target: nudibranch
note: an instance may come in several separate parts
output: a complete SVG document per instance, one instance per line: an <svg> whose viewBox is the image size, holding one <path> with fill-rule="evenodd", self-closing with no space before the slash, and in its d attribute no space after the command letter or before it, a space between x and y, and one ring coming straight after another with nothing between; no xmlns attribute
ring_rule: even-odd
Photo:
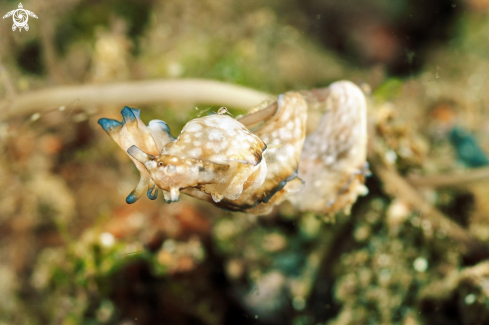
<svg viewBox="0 0 489 325"><path fill-rule="evenodd" d="M244 117L237 120L225 114L226 110L221 110L216 114L194 119L186 124L177 138L173 137L167 124L159 120L150 121L147 126L141 121L139 110L126 107L121 111L123 122L104 118L100 119L99 123L118 145L129 154L141 174L140 182L126 199L127 203L134 203L145 191L150 199L155 199L160 188L167 203L178 201L181 192L213 203L227 209L257 214L268 214L274 206L288 199L299 209L325 213L347 208L355 201L357 196L365 193L364 182L366 158L366 107L364 95L358 87L349 82L337 82L324 91L290 92L278 96L277 101ZM309 105L325 112L317 130L306 137L306 125Z"/></svg>
<svg viewBox="0 0 489 325"><path fill-rule="evenodd" d="M267 169L266 161L262 157L266 147L265 143L257 136L252 133L241 123L226 115L212 115L195 119L186 124L178 138L166 144L158 155L149 154L135 144L126 151L135 159L146 167L153 182L163 190L165 200L169 202L178 201L180 189L194 188L212 196L213 201L217 203L224 199L231 200L237 200L244 190L256 188L264 182Z"/></svg>

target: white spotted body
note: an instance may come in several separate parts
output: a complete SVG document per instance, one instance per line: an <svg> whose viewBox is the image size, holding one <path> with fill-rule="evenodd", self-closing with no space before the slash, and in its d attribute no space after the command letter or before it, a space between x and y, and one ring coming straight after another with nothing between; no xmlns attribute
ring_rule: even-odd
<svg viewBox="0 0 489 325"><path fill-rule="evenodd" d="M160 154L152 158L139 152L134 147L128 151L134 158L143 163L158 187L167 192L171 193L169 201L177 201L180 189L194 187L210 195L216 203L224 199L234 200L239 198L243 190L253 185L257 187L264 181L264 177L255 177L255 173L260 174L266 171L266 163L261 157L266 147L262 140L252 133L239 122L226 115L212 115L206 117L195 119L186 124L178 138L166 144L162 149ZM253 183L247 182L250 177L253 179ZM168 194L164 192L167 199Z"/></svg>
<svg viewBox="0 0 489 325"><path fill-rule="evenodd" d="M297 170L305 135L305 125L307 117L307 104L300 94L296 92L290 92L280 96L277 102L278 106L276 113L263 124L259 129L254 131L254 136L270 144L264 152L259 168L255 168L244 184L242 193L236 198L225 197L217 204L228 209L243 211L255 214L268 214L273 207L288 198L290 194L301 190L303 182L297 176ZM242 159L244 154L243 147L236 143L232 143L228 153L231 158L238 160ZM241 142L245 141L239 135L233 134ZM209 130L209 135L212 131L212 126ZM293 121L292 127L288 122ZM215 127L218 123L211 123ZM252 161L253 157L247 157Z"/></svg>
<svg viewBox="0 0 489 325"><path fill-rule="evenodd" d="M349 208L359 194L365 194L364 182L366 159L366 107L364 95L357 86L349 82L338 82L325 89L301 93L289 92L279 96L276 103L261 108L253 113L260 114L261 110L268 112L275 104L276 109L262 125L252 132L240 122L252 124L253 118L236 120L229 115L226 109L221 108L217 114L191 120L184 127L180 135L175 139L164 121L153 120L146 127L139 117L139 110L124 108L121 112L124 118L123 123L107 119L98 120L104 129L131 156L141 173L141 181L127 199L127 203L134 203L145 190L151 199L156 198L157 188L161 189L167 202L177 202L181 192L213 203L224 208L256 214L267 214L276 205L287 199L300 210L327 213ZM308 106L324 108L324 115L317 129L306 138L306 125L308 113Z"/></svg>

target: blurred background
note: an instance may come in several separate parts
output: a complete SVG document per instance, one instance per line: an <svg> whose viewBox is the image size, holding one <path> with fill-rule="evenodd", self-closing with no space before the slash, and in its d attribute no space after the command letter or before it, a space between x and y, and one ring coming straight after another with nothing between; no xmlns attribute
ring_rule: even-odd
<svg viewBox="0 0 489 325"><path fill-rule="evenodd" d="M488 173L489 131L489 0L262 0L258 1L216 0L59 0L27 1L21 3L39 17L29 19L29 31L12 31L12 17L0 20L0 111L33 91L58 87L168 78L210 78L277 94L287 91L324 87L337 80L349 79L361 86L368 98L372 133L369 158L373 173L366 183L371 193L357 202L351 214L327 218L309 213L296 213L286 202L264 218L228 212L188 197L172 205L144 198L129 206L124 199L138 182L139 174L126 155L95 122L101 117L119 118L120 105L84 105L82 99L31 114L9 112L9 118L0 117L0 324L207 324L291 324L296 325L391 324L414 325L488 324L489 316L489 192ZM166 102L140 106L143 122L155 118L166 120L175 134L190 119L206 111L217 111L216 103ZM18 7L18 1L0 1L1 16Z"/></svg>

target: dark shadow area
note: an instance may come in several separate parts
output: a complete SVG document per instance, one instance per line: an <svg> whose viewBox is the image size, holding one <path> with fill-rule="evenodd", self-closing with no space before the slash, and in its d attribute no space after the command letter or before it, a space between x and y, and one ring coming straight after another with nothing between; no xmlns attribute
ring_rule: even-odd
<svg viewBox="0 0 489 325"><path fill-rule="evenodd" d="M428 1L419 0L407 1L329 1L309 0L303 5L308 19L307 28L321 43L335 51L345 59L365 67L381 64L387 68L388 73L399 76L405 76L418 72L425 62L425 57L429 50L450 40L454 36L456 20L464 13L463 3L459 1L432 0Z"/></svg>

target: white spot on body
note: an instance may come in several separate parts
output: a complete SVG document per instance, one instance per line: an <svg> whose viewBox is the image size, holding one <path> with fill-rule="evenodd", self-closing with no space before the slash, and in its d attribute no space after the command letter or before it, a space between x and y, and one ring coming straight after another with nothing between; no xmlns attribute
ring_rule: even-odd
<svg viewBox="0 0 489 325"><path fill-rule="evenodd" d="M333 156L329 155L325 156L324 155L323 160L324 164L329 166L330 165L334 163L335 159Z"/></svg>
<svg viewBox="0 0 489 325"><path fill-rule="evenodd" d="M211 140L221 140L223 136L222 132L216 129L212 129L209 133L208 135L208 139Z"/></svg>
<svg viewBox="0 0 489 325"><path fill-rule="evenodd" d="M183 131L190 132L196 132L202 129L202 125L194 122L195 123L191 123L187 124Z"/></svg>
<svg viewBox="0 0 489 325"><path fill-rule="evenodd" d="M298 139L301 138L302 132L302 130L298 127L296 125L296 127L293 134L294 134L294 138Z"/></svg>
<svg viewBox="0 0 489 325"><path fill-rule="evenodd" d="M280 140L277 138L275 138L275 140L274 138L270 144L271 145L275 146L279 146L280 144Z"/></svg>
<svg viewBox="0 0 489 325"><path fill-rule="evenodd" d="M284 154L279 154L281 155L277 155L276 158L277 161L284 162L288 161L288 157Z"/></svg>
<svg viewBox="0 0 489 325"><path fill-rule="evenodd" d="M227 141L222 141L220 144L220 150L223 151L228 147L229 142Z"/></svg>
<svg viewBox="0 0 489 325"><path fill-rule="evenodd" d="M192 158L199 158L202 154L202 149L200 148L196 148L189 150L188 153Z"/></svg>
<svg viewBox="0 0 489 325"><path fill-rule="evenodd" d="M296 153L295 150L294 146L293 146L289 144L290 145L286 145L285 148L286 154L290 157L294 157Z"/></svg>
<svg viewBox="0 0 489 325"><path fill-rule="evenodd" d="M279 129L279 136L282 140L286 141L292 139L292 134L287 130L283 128L281 129Z"/></svg>

